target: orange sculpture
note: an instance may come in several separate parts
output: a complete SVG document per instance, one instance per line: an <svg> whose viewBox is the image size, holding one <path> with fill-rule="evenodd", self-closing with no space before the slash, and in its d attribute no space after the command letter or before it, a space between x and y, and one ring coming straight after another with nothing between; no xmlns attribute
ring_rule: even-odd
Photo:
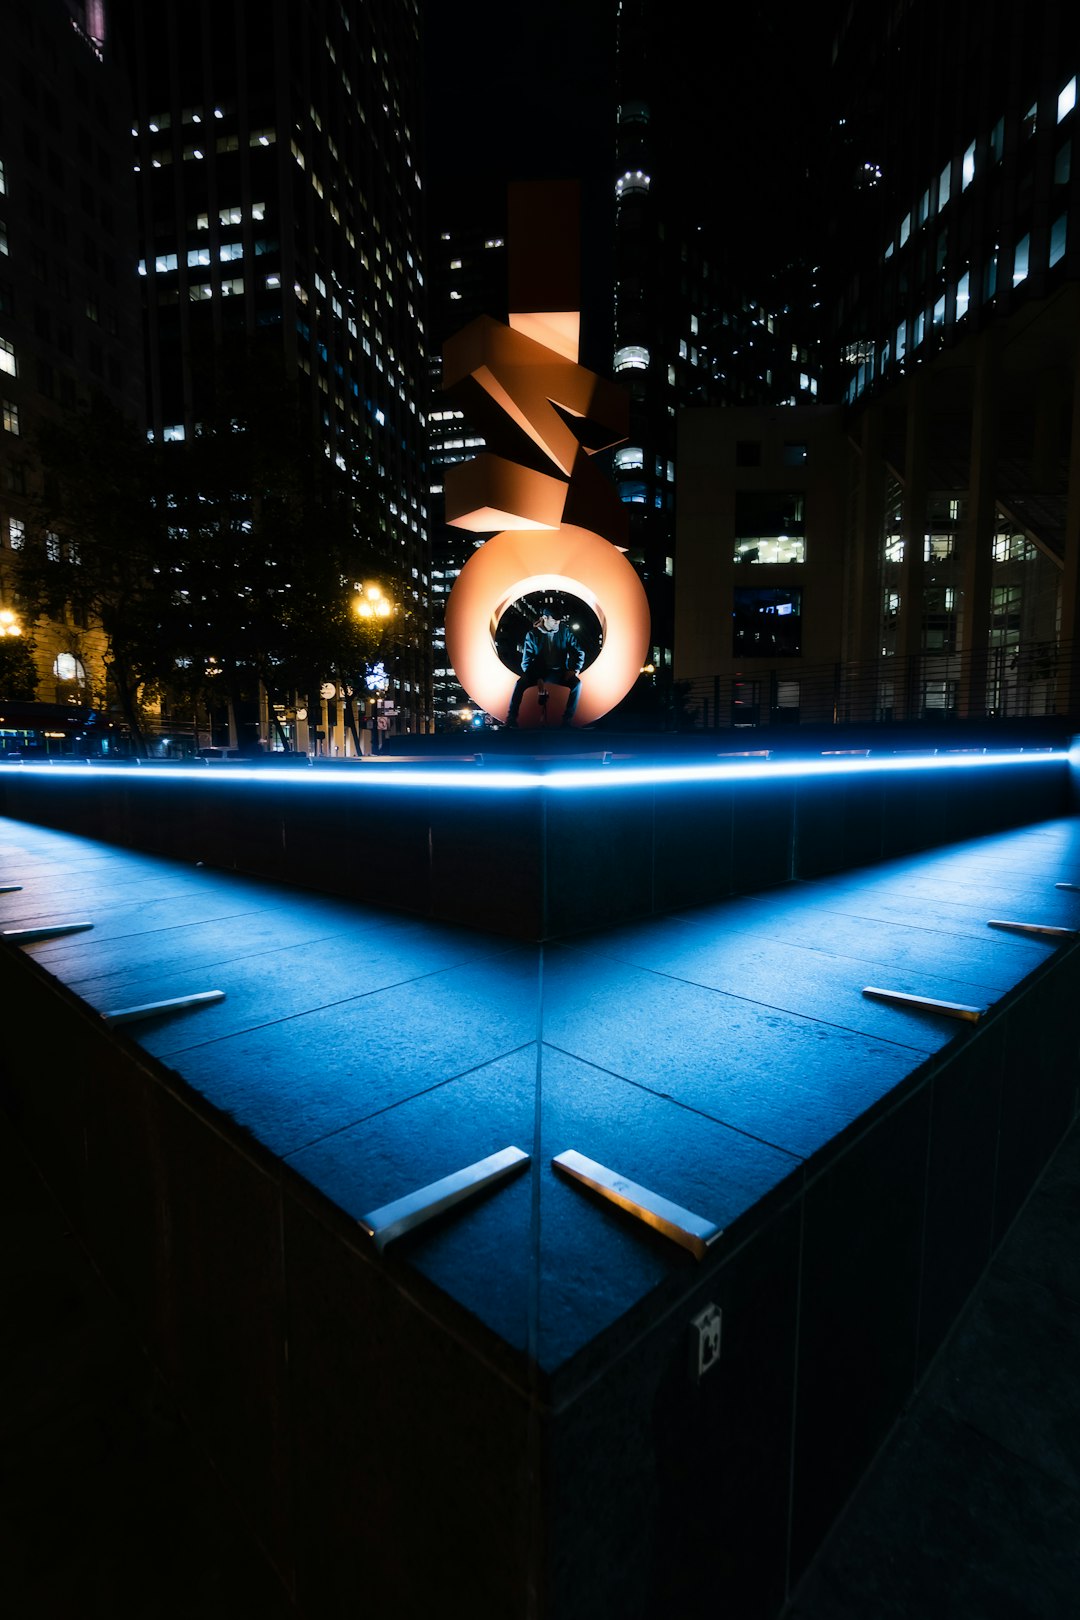
<svg viewBox="0 0 1080 1620"><path fill-rule="evenodd" d="M482 316L448 341L443 350L445 390L467 407L491 448L471 461L446 468L445 493L447 522L480 533L500 530L474 553L460 573L446 604L446 644L450 663L474 704L499 717L505 716L517 676L499 660L495 639L500 620L511 604L525 595L555 590L578 596L595 612L603 635L598 657L583 673L574 724L587 724L605 715L633 686L649 648L650 620L647 599L637 574L621 552L629 531L625 509L590 457L626 439L628 402L625 392L578 364L577 188L559 183L510 188L510 325ZM537 724L544 713L530 693L522 707L519 724Z"/></svg>

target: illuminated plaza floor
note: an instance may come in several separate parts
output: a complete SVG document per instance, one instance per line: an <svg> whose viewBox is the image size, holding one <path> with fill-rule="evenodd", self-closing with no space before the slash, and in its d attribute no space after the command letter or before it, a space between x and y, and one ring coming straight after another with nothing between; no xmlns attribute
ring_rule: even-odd
<svg viewBox="0 0 1080 1620"><path fill-rule="evenodd" d="M98 1013L208 989L225 991L224 1002L131 1026L127 1034L354 1219L511 1143L531 1155L531 1169L398 1246L401 1256L499 1340L557 1380L587 1379L591 1355L638 1312L684 1296L696 1264L688 1254L553 1172L552 1156L571 1147L717 1224L734 1238L806 1180L839 1140L856 1138L894 1090L971 1026L864 998L866 984L990 1009L1052 955L1058 942L988 928L990 918L1080 927L1080 896L1054 884L1080 881L1080 836L1074 820L1055 820L859 871L543 946L528 945L131 852L13 820L0 823L0 881L22 887L0 897L0 927L12 929L87 919L92 930L20 947ZM807 1616L847 1615L818 1594Z"/></svg>
<svg viewBox="0 0 1080 1620"><path fill-rule="evenodd" d="M125 851L10 821L0 844L0 876L21 881L22 891L0 896L4 928L89 919L93 930L23 947L99 1013L213 988L226 994L220 1004L132 1026L131 1036L356 1218L511 1143L542 1159L538 1210L526 1175L428 1235L409 1240L411 1261L503 1338L553 1371L688 1259L648 1238L551 1172L550 1158L571 1147L729 1229L957 1033L956 1021L863 998L866 984L988 1007L1053 952L1054 944L987 928L991 915L1070 925L1080 919L1080 896L1055 889L1055 880L1080 873L1075 823L1059 820L857 872L547 946L522 945Z"/></svg>

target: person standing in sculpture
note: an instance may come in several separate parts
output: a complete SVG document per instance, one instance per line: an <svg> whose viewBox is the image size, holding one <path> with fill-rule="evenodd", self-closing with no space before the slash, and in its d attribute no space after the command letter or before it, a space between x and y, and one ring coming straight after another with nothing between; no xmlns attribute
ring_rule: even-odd
<svg viewBox="0 0 1080 1620"><path fill-rule="evenodd" d="M585 654L566 621L559 619L545 608L525 637L521 666L522 671L512 693L506 724L511 728L517 725L519 711L525 692L541 682L568 687L568 694L562 722L563 727L571 726L580 694L579 675L585 660Z"/></svg>

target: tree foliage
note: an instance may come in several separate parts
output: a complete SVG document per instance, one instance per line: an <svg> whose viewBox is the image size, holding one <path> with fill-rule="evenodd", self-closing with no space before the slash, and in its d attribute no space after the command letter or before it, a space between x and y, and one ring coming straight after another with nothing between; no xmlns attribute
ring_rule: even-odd
<svg viewBox="0 0 1080 1620"><path fill-rule="evenodd" d="M153 691L180 701L252 703L261 682L274 702L292 692L313 693L327 677L356 688L368 664L391 650L387 633L375 638L355 612L358 584L376 575L394 591L381 544L382 524L377 490L370 470L343 450L333 459L305 421L296 388L250 359L219 373L200 424L188 441L158 445L144 440L104 401L89 415L43 430L39 446L45 475L34 540L23 552L18 591L31 612L59 617L67 603L102 626L115 696L135 738L140 738L139 697Z"/></svg>

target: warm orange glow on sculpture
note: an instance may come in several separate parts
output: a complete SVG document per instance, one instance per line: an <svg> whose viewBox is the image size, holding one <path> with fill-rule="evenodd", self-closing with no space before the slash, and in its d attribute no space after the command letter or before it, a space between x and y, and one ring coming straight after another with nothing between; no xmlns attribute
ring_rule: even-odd
<svg viewBox="0 0 1080 1620"><path fill-rule="evenodd" d="M650 617L643 586L622 552L629 531L626 511L590 456L625 440L629 413L626 393L578 364L578 315L566 295L576 292L576 189L546 186L511 190L511 302L519 304L507 325L482 316L444 345L444 388L468 407L491 448L470 462L446 468L446 521L478 533L500 528L467 562L449 595L446 613L446 648L453 669L474 703L500 718L506 713L517 678L496 652L495 632L510 604L532 592L562 591L584 600L600 622L603 643L595 661L582 673L574 724L587 724L602 717L631 689L641 670L650 642ZM567 416L589 425L587 446L567 422ZM521 725L542 713L533 702L522 706Z"/></svg>

